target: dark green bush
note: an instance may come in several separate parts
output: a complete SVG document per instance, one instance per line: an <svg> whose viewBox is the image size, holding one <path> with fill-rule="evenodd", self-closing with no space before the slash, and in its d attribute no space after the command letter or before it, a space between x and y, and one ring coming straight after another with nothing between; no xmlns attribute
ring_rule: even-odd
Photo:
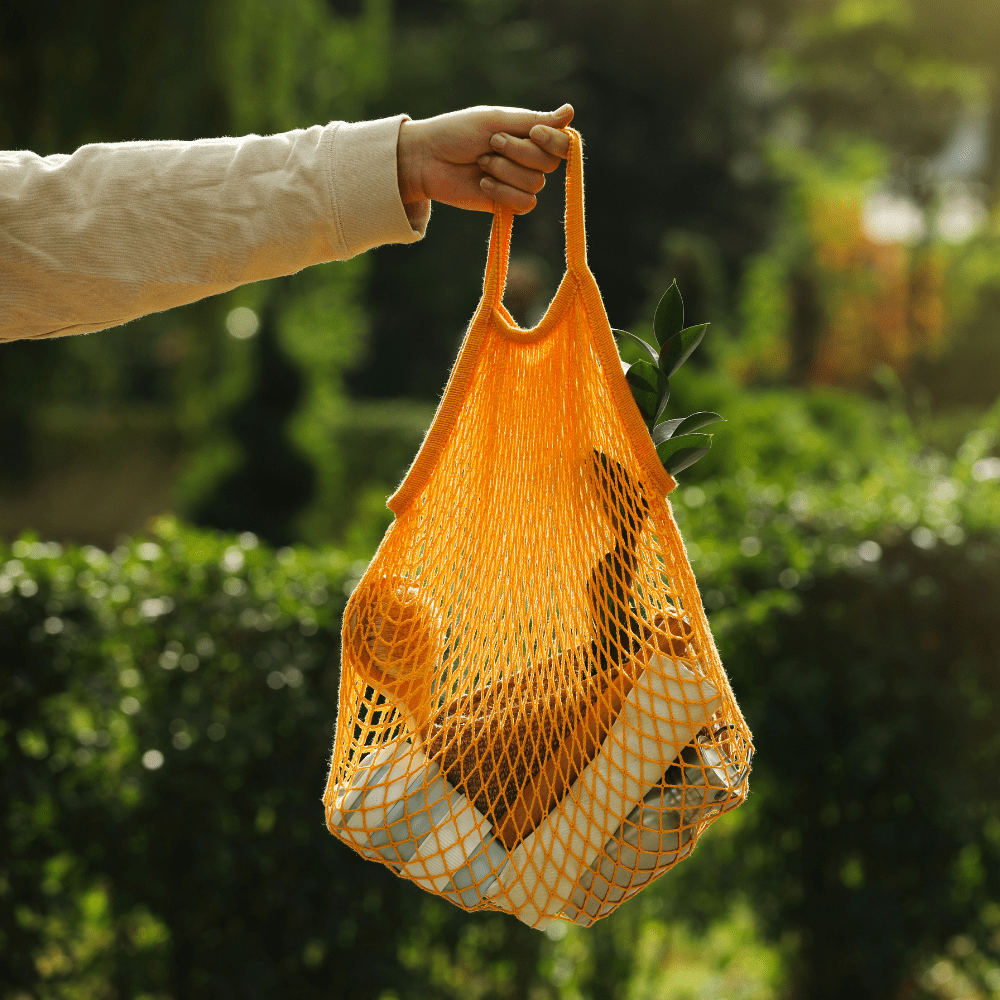
<svg viewBox="0 0 1000 1000"><path fill-rule="evenodd" d="M961 546L918 547L908 538L885 547L877 568L843 570L819 577L798 606L775 610L761 625L744 620L727 636L730 669L742 680L745 710L761 741L754 773L756 802L739 837L743 884L751 890L757 914L775 934L790 933L798 941L798 978L809 998L889 997L913 993L928 958L956 950L974 984L987 990L1000 956L1000 783L1000 731L995 720L1000 701L1000 537L974 536Z"/></svg>
<svg viewBox="0 0 1000 1000"><path fill-rule="evenodd" d="M1000 977L1000 733L995 720L1000 691L1000 507L993 417L966 437L954 460L923 448L900 413L839 397L779 393L738 398L710 380L688 387L690 408L718 408L731 417L710 456L682 480L673 498L721 650L759 745L749 804L715 826L691 859L599 925L555 943L505 916L466 914L361 859L327 835L320 803L336 707L339 620L346 593L363 568L338 551L266 550L251 535L223 538L182 530L172 520L109 554L23 539L0 553L0 702L4 824L0 828L0 997L521 997L626 997L641 957L640 935L666 918L706 926L746 899L765 933L785 949L792 996L920 996L932 967L992 990Z"/></svg>
<svg viewBox="0 0 1000 1000"><path fill-rule="evenodd" d="M816 997L920 995L921 975L936 956L956 964L979 990L1000 986L1000 726L1000 461L990 453L998 440L996 412L967 436L953 459L922 446L903 414L838 395L804 395L774 392L721 402L736 420L703 465L720 462L735 472L680 486L676 504L721 651L758 743L749 805L724 853L710 841L696 868L676 873L693 894L725 900L728 888L747 893L767 932L789 944L798 995Z"/></svg>
<svg viewBox="0 0 1000 1000"><path fill-rule="evenodd" d="M5 822L0 827L0 997L375 997L390 989L405 997L434 996L423 972L400 960L400 950L453 950L470 918L354 855L326 832L321 803L336 707L340 615L348 586L361 569L336 551L264 550L249 533L230 539L185 531L163 519L150 539L137 539L109 554L22 540L0 553L0 723ZM501 916L478 919L477 961L492 968L489 980L517 989L534 970L538 936Z"/></svg>
<svg viewBox="0 0 1000 1000"><path fill-rule="evenodd" d="M596 959L581 986L593 997L630 996L622 991L635 965L644 920L680 920L708 929L739 899L747 900L765 935L783 947L789 996L810 998L930 996L944 980L988 995L1000 985L1000 733L1000 461L995 454L1000 410L986 416L950 457L925 446L902 411L834 393L736 393L722 381L710 375L683 380L679 410L716 409L729 418L707 458L682 474L672 498L721 653L758 745L748 804L713 827L693 857L595 928L588 945Z"/></svg>

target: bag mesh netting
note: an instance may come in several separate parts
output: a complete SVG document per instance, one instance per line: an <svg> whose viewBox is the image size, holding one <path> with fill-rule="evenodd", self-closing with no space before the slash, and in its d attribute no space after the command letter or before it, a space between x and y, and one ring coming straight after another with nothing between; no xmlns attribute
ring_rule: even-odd
<svg viewBox="0 0 1000 1000"><path fill-rule="evenodd" d="M745 799L752 744L712 640L695 581L665 495L673 488L628 389L599 292L585 257L581 138L572 129L566 184L567 271L543 320L531 330L519 329L502 303L512 219L506 210L495 213L482 298L428 435L404 482L388 504L397 516L345 608L339 712L325 806L329 830L363 855L466 909L501 909L540 929L555 917L590 925L688 855L710 822Z"/></svg>

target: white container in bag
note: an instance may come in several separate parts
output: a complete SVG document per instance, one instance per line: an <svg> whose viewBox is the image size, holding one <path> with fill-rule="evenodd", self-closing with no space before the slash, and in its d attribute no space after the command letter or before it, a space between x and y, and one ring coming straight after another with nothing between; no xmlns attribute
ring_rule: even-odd
<svg viewBox="0 0 1000 1000"><path fill-rule="evenodd" d="M661 781L648 792L582 875L569 903L560 916L584 926L609 913L625 898L637 892L656 875L684 858L691 852L696 835L707 820L740 804L746 795L748 770L740 771L726 758L710 736L704 735L683 750L680 758L671 765Z"/></svg>
<svg viewBox="0 0 1000 1000"><path fill-rule="evenodd" d="M578 881L605 847L609 830L621 825L613 817L629 814L667 770L722 703L717 690L707 678L699 677L685 661L654 653L624 702L622 709L600 749L556 807L522 843L517 846L488 894L498 906L511 911L523 922L540 930L571 904Z"/></svg>
<svg viewBox="0 0 1000 1000"><path fill-rule="evenodd" d="M387 861L401 874L425 888L439 892L469 907L482 901L509 854L493 834L490 822L443 777L437 764L429 761L424 753L408 739L398 739L361 758L360 765L349 782L336 787L329 823L344 832L366 857Z"/></svg>

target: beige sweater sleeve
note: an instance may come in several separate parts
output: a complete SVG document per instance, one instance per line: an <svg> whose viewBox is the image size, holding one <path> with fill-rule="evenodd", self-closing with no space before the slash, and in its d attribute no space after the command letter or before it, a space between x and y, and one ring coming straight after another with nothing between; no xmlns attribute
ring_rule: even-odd
<svg viewBox="0 0 1000 1000"><path fill-rule="evenodd" d="M402 116L377 121L353 124L340 122L275 135L203 140L84 145L73 154L41 157L29 152L0 152L0 341L68 335L98 330L228 290L245 283L292 273L313 264L348 258L380 244L414 242L424 234L430 202L404 208L397 187L396 148Z"/></svg>

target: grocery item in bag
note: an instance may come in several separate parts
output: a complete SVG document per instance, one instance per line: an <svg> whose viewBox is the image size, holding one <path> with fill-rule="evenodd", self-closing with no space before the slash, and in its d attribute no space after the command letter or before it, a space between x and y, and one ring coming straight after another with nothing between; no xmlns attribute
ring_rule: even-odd
<svg viewBox="0 0 1000 1000"><path fill-rule="evenodd" d="M512 216L495 213L483 295L427 439L390 506L397 516L345 609L339 715L325 803L330 830L366 856L465 908L505 910L539 929L554 917L591 922L684 857L720 810L742 800L752 743L715 649L688 560L665 495L673 489L626 382L596 284L587 266L583 222L582 158L579 137L573 130L567 171L567 272L543 320L531 330L519 329L501 303Z"/></svg>

